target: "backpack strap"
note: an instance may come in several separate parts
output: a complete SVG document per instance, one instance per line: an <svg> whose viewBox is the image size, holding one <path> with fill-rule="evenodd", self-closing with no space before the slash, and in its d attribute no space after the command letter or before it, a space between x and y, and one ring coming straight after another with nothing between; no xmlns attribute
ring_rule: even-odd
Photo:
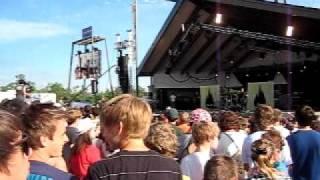
<svg viewBox="0 0 320 180"><path fill-rule="evenodd" d="M232 143L233 144L234 144L237 149L237 152L231 157L234 157L238 155L239 153L240 155L240 148L239 147L235 142L231 136L224 132L221 133L224 134Z"/></svg>

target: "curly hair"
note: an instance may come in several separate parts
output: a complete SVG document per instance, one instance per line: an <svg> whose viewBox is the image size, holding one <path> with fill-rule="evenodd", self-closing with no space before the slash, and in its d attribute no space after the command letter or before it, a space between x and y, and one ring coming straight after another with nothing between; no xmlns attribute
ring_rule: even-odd
<svg viewBox="0 0 320 180"><path fill-rule="evenodd" d="M195 145L200 145L215 138L215 137L218 138L220 131L219 127L218 127L217 123L213 122L200 121L200 122L193 124L192 129L192 137L194 141Z"/></svg>
<svg viewBox="0 0 320 180"><path fill-rule="evenodd" d="M273 167L271 163L271 158L275 151L275 147L273 143L269 140L263 138L258 140L253 143L251 148L252 154L252 159L255 163L261 172L265 174L268 178L269 179L274 179L276 171Z"/></svg>
<svg viewBox="0 0 320 180"><path fill-rule="evenodd" d="M282 150L282 148L284 145L284 140L283 140L281 135L279 131L275 130L270 130L268 131L262 135L262 138L266 139L272 142L277 149Z"/></svg>
<svg viewBox="0 0 320 180"><path fill-rule="evenodd" d="M178 147L178 142L177 137L172 126L168 124L162 122L153 123L150 127L148 136L145 138L145 142L146 146L153 150L158 152L163 155L167 157L173 158L177 155L176 154Z"/></svg>

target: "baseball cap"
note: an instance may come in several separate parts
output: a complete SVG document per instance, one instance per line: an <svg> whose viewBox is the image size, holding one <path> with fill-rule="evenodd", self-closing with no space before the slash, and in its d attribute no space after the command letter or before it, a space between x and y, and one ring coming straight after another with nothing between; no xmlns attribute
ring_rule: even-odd
<svg viewBox="0 0 320 180"><path fill-rule="evenodd" d="M174 121L179 118L179 114L177 110L178 109L172 108L168 108L170 109L166 109L165 114L165 115L169 120L170 121Z"/></svg>

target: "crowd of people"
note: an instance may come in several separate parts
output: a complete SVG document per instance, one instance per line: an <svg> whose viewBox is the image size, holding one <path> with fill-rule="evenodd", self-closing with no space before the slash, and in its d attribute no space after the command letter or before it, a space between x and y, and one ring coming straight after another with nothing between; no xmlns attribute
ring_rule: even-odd
<svg viewBox="0 0 320 180"><path fill-rule="evenodd" d="M138 98L128 94L123 94L100 104L98 108L87 107L80 109L56 106L52 104L33 103L29 105L20 100L15 100L1 104L0 117L0 179L59 180L79 179L97 180L101 179L114 180L135 180L146 179L155 180L159 179L196 180L281 179L320 180L320 138L318 117L310 106L302 106L297 109L292 117L285 114L279 110L267 105L259 104L253 114L242 114L235 112L222 110L213 112L198 108L190 112L185 112L169 107L160 116L155 117L148 103Z"/></svg>

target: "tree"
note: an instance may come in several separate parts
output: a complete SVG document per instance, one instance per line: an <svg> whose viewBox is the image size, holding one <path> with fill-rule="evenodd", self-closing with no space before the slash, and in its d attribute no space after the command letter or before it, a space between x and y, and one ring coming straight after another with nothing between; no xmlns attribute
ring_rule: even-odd
<svg viewBox="0 0 320 180"><path fill-rule="evenodd" d="M1 91L15 90L17 85L17 83L16 82L13 82L9 83L7 85L3 86L1 86Z"/></svg>
<svg viewBox="0 0 320 180"><path fill-rule="evenodd" d="M144 88L140 86L138 87L139 91L138 97L140 97L145 96L145 92L146 93ZM134 95L136 95L136 89L134 89L132 90Z"/></svg>
<svg viewBox="0 0 320 180"><path fill-rule="evenodd" d="M17 85L20 84L26 84L28 88L28 91L32 92L36 91L36 87L35 83L31 81L27 81L24 74L19 74L15 76L17 80L18 81L8 83L7 85L3 86L0 87L1 89L1 91L16 90Z"/></svg>
<svg viewBox="0 0 320 180"><path fill-rule="evenodd" d="M55 93L57 97L57 100L67 100L67 101L71 100L71 95L70 91L69 91L63 87L64 86L60 83L54 82L56 83L50 83L44 88L39 91L40 92L44 92Z"/></svg>

